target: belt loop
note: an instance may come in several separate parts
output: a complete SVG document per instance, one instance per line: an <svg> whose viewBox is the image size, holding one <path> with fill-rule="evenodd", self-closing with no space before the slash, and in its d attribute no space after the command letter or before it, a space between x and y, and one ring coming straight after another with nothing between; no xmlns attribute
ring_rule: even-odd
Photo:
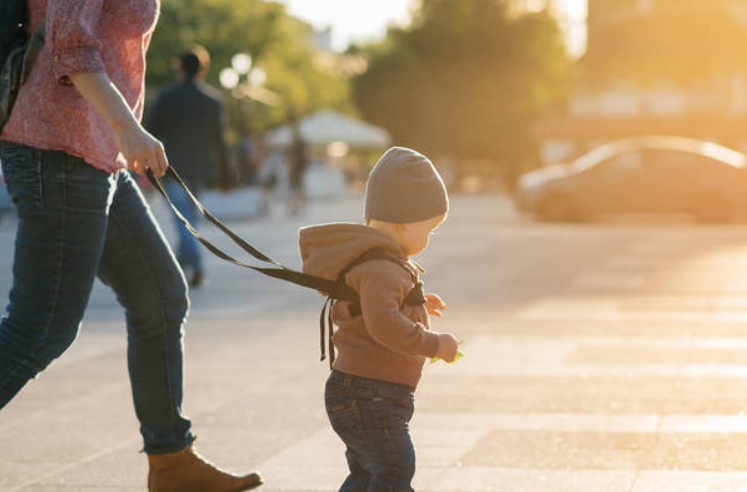
<svg viewBox="0 0 747 492"><path fill-rule="evenodd" d="M75 158L65 153L60 152L58 155L60 160L62 164L62 167L65 173L70 173L74 171L76 167L76 163Z"/></svg>
<svg viewBox="0 0 747 492"><path fill-rule="evenodd" d="M352 375L346 374L344 377L343 381L343 385L347 387L351 387L353 378Z"/></svg>

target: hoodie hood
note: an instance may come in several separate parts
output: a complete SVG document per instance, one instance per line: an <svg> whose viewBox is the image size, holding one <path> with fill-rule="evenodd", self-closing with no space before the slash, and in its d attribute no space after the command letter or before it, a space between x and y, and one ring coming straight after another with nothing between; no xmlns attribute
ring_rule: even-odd
<svg viewBox="0 0 747 492"><path fill-rule="evenodd" d="M405 256L397 243L389 236L375 229L361 224L345 223L334 223L302 228L299 233L299 242L303 266L303 272L336 281L340 271L369 249L374 248L382 248L393 252L404 260Z"/></svg>

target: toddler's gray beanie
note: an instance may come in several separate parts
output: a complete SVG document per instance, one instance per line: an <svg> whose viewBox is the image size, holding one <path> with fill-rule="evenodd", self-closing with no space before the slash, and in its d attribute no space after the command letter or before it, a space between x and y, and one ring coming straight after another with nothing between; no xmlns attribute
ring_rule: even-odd
<svg viewBox="0 0 747 492"><path fill-rule="evenodd" d="M448 197L445 185L435 167L427 157L411 149L400 147L392 147L382 156L371 171L366 184L365 209L365 220L373 219L393 223L415 223L439 216L448 212Z"/></svg>

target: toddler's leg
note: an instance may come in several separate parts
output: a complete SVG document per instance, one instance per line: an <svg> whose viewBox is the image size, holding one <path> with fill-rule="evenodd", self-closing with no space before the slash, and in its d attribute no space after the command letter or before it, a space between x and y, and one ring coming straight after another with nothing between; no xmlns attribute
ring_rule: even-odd
<svg viewBox="0 0 747 492"><path fill-rule="evenodd" d="M346 452L350 473L339 492L413 492L411 484L415 471L415 451L409 432L409 422L413 413L413 395L400 385L346 375L334 371L326 386L325 401L328 415L333 428L347 446Z"/></svg>
<svg viewBox="0 0 747 492"><path fill-rule="evenodd" d="M366 492L370 478L369 474L358 461L358 451L365 443L365 436L354 388L337 381L337 377L341 373L333 372L326 384L325 393L325 403L327 414L333 429L347 446L346 455L348 466L350 473L340 488L338 492Z"/></svg>
<svg viewBox="0 0 747 492"><path fill-rule="evenodd" d="M378 398L360 401L364 420L368 422L366 431L368 438L367 446L359 450L359 460L364 463L363 467L369 472L371 478L366 492L414 492L411 483L415 473L415 452L409 431L409 422L413 413L412 399L395 398Z"/></svg>

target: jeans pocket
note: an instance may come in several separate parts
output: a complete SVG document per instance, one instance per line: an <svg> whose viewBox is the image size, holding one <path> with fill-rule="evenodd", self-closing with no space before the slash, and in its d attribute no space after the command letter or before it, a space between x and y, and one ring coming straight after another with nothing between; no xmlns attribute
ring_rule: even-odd
<svg viewBox="0 0 747 492"><path fill-rule="evenodd" d="M100 213L110 205L116 188L116 175L104 172L89 165L79 158L67 155L64 158L60 179L64 184L64 200L60 200L68 210L78 212L87 212Z"/></svg>
<svg viewBox="0 0 747 492"><path fill-rule="evenodd" d="M357 400L341 396L327 396L325 400L326 411L332 425L335 430L349 430L362 428L362 419Z"/></svg>
<svg viewBox="0 0 747 492"><path fill-rule="evenodd" d="M325 406L330 423L333 429L343 440L346 444L355 446L365 443L366 437L363 420L358 402L356 399L340 395L327 395L325 398Z"/></svg>
<svg viewBox="0 0 747 492"><path fill-rule="evenodd" d="M3 143L1 158L3 173L8 193L18 210L19 215L29 214L40 210L43 205L43 190L41 172L41 152L31 148Z"/></svg>

